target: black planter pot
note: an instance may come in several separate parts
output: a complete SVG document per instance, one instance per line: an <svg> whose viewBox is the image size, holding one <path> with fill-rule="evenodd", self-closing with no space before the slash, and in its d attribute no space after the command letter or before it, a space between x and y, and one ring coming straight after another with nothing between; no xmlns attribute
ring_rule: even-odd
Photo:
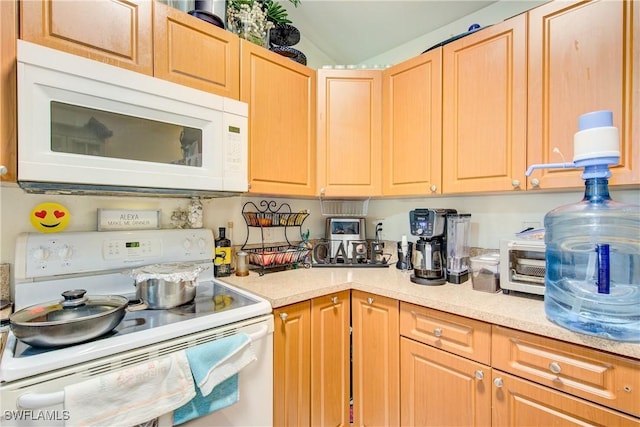
<svg viewBox="0 0 640 427"><path fill-rule="evenodd" d="M298 29L292 25L280 23L276 23L274 27L270 31L270 44L278 46L292 46L296 44L300 41L300 33Z"/></svg>

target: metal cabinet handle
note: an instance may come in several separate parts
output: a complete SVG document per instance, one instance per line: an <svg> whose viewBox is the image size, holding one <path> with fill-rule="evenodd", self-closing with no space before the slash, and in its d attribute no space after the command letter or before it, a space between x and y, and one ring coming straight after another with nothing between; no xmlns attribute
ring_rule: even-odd
<svg viewBox="0 0 640 427"><path fill-rule="evenodd" d="M512 180L512 186L514 189L519 187L520 185L520 180L516 179Z"/></svg>
<svg viewBox="0 0 640 427"><path fill-rule="evenodd" d="M369 305L373 304L374 300L374 298L370 297L367 298L367 302Z"/></svg>
<svg viewBox="0 0 640 427"><path fill-rule="evenodd" d="M437 186L434 184L430 186L430 191L432 192L436 192L437 190Z"/></svg>
<svg viewBox="0 0 640 427"><path fill-rule="evenodd" d="M531 185L536 188L539 187L540 183L539 179L535 178L534 177L531 181Z"/></svg>
<svg viewBox="0 0 640 427"><path fill-rule="evenodd" d="M286 321L287 317L288 319L288 314L286 313L280 313L279 317L283 320L281 321Z"/></svg>
<svg viewBox="0 0 640 427"><path fill-rule="evenodd" d="M434 331L434 335L437 337L441 337L443 333L442 329L440 328L435 328Z"/></svg>
<svg viewBox="0 0 640 427"><path fill-rule="evenodd" d="M0 176L6 175L8 172L8 168L4 165L0 165Z"/></svg>
<svg viewBox="0 0 640 427"><path fill-rule="evenodd" d="M476 370L474 374L475 378L480 381L484 379L484 374L482 370Z"/></svg>
<svg viewBox="0 0 640 427"><path fill-rule="evenodd" d="M498 388L502 388L503 386L503 379L499 377L496 377L493 382L496 387Z"/></svg>
<svg viewBox="0 0 640 427"><path fill-rule="evenodd" d="M561 367L559 363L557 362L552 362L549 364L549 368L552 373L556 374L560 374L561 372Z"/></svg>
<svg viewBox="0 0 640 427"><path fill-rule="evenodd" d="M334 304L337 304L338 302L338 297L335 296L331 298L331 302Z"/></svg>

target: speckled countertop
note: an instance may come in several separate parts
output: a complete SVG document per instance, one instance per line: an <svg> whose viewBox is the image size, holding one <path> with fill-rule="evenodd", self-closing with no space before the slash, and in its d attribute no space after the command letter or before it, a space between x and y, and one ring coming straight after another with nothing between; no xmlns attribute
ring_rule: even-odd
<svg viewBox="0 0 640 427"><path fill-rule="evenodd" d="M497 293L490 293L473 290L470 280L462 284L447 284L440 286L422 286L410 282L408 273L404 273L391 266L387 268L321 268L299 269L267 273L261 277L252 270L249 276L241 277L231 276L220 279L223 281L263 297L275 308L348 289L356 289L495 324L590 347L620 355L629 356L640 360L640 343L628 343L609 340L576 333L556 325L546 319L543 302L540 297Z"/></svg>

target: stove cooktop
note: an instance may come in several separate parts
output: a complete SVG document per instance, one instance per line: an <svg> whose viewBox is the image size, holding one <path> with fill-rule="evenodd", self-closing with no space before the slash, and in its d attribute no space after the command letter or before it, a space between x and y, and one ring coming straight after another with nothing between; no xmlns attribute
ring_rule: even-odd
<svg viewBox="0 0 640 427"><path fill-rule="evenodd" d="M0 366L0 381L11 381L111 355L214 328L270 313L272 308L267 301L236 288L216 281L199 283L195 299L191 302L168 310L151 310L129 311L117 327L112 331L91 341L70 346L51 348L39 348L22 343L10 332Z"/></svg>

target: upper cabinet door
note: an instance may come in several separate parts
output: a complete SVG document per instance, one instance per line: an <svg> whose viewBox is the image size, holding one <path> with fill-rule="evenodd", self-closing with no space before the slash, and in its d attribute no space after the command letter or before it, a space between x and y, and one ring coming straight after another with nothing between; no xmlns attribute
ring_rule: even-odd
<svg viewBox="0 0 640 427"><path fill-rule="evenodd" d="M147 0L107 0L85 1L50 0L19 1L21 19L20 32L21 38L28 41L150 75L153 75L152 40L152 11L154 3Z"/></svg>
<svg viewBox="0 0 640 427"><path fill-rule="evenodd" d="M383 195L420 195L441 193L442 133L442 49L438 48L387 69L383 73L383 134L382 177Z"/></svg>
<svg viewBox="0 0 640 427"><path fill-rule="evenodd" d="M526 115L527 97L526 42L526 15L522 14L445 45L443 51L443 193L498 191L525 188L526 152Z"/></svg>
<svg viewBox="0 0 640 427"><path fill-rule="evenodd" d="M247 41L241 39L241 78L240 99L249 104L249 180L251 193L278 195L315 195L315 167L316 147L315 143L316 113L316 71Z"/></svg>
<svg viewBox="0 0 640 427"><path fill-rule="evenodd" d="M230 32L161 3L157 2L154 6L154 76L180 84L234 99L239 99L239 37Z"/></svg>
<svg viewBox="0 0 640 427"><path fill-rule="evenodd" d="M328 197L337 196L378 196L382 194L381 184L382 84L382 72L378 70L343 70L319 69L318 74L318 180L320 193Z"/></svg>
<svg viewBox="0 0 640 427"><path fill-rule="evenodd" d="M574 154L573 137L577 130L579 115L598 110L612 110L615 125L620 130L620 164L612 169L611 185L640 183L640 166L638 162L640 151L640 76L640 3L633 1L600 1L568 2L549 2L529 12L529 51L528 164L571 162ZM542 188L582 187L581 170L571 169L536 170L529 180L529 186L536 182Z"/></svg>

